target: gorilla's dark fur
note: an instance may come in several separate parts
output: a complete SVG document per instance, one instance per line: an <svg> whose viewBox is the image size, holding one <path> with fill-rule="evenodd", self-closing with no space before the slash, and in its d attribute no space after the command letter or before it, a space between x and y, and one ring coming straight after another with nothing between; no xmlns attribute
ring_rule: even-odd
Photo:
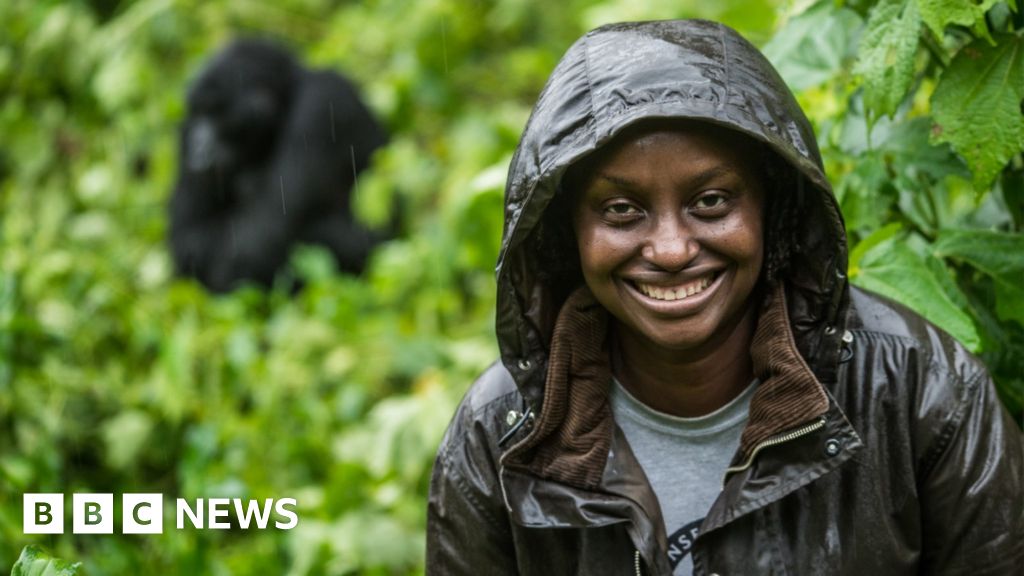
<svg viewBox="0 0 1024 576"><path fill-rule="evenodd" d="M341 270L359 273L378 236L353 219L349 200L356 174L368 165L372 152L386 142L387 135L363 103L350 82L334 72L306 70L278 45L262 40L238 40L213 57L188 91L188 114L181 131L178 181L170 205L170 240L177 273L195 277L212 291L225 292L246 281L269 287L277 271L285 265L295 242L323 244L334 254Z"/></svg>

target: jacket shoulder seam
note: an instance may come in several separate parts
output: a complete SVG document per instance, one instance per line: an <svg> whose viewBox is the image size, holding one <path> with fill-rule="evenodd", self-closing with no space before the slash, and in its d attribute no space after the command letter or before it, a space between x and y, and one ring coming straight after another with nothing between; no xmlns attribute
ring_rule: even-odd
<svg viewBox="0 0 1024 576"><path fill-rule="evenodd" d="M938 360L934 351L927 341L911 336L896 334L883 331L860 328L851 328L849 333L862 335L872 339L901 341L914 346L925 358L928 366L936 368L956 379L959 384L968 384L976 380L979 375L984 373L983 365L976 361L970 363L971 373L966 380L951 369L948 363ZM962 344L956 341L956 345L963 348Z"/></svg>
<svg viewBox="0 0 1024 576"><path fill-rule="evenodd" d="M979 372L964 384L963 390L957 399L957 403L948 420L943 427L926 457L922 460L921 477L928 475L946 450L962 424L969 405L970 391L975 389L979 380L985 376L984 372Z"/></svg>
<svg viewBox="0 0 1024 576"><path fill-rule="evenodd" d="M442 460L445 470L450 474L449 478L452 484L460 494L477 512L483 518L496 529L501 530L505 530L505 528L498 519L483 504L481 500L474 495L467 485L463 475L452 464L452 460L448 450L446 449L442 456Z"/></svg>
<svg viewBox="0 0 1024 576"><path fill-rule="evenodd" d="M500 521L471 490L466 482L465 475L456 464L455 460L452 456L452 447L458 444L463 444L470 433L471 425L456 428L457 436L449 439L444 443L439 454L440 460L452 484L471 506L494 527L500 530L506 529ZM512 390L506 393L496 397L481 406L467 409L469 422L477 421L480 415L500 404L519 395L518 390ZM501 454L496 454L494 459L496 463ZM490 438L485 438L484 443L489 444ZM495 470L495 477L500 473ZM489 429L486 435L490 435Z"/></svg>
<svg viewBox="0 0 1024 576"><path fill-rule="evenodd" d="M962 423L972 396L972 391L977 389L978 381L986 377L987 373L979 364L972 365L973 372L963 378L946 363L938 360L934 351L923 341L915 337L868 329L858 328L849 330L851 333L863 335L878 340L895 340L913 344L917 347L924 360L927 367L941 372L944 377L954 382L956 386L955 404L947 412L938 434L922 459L920 471L921 476L927 476L946 450Z"/></svg>
<svg viewBox="0 0 1024 576"><path fill-rule="evenodd" d="M514 400L516 398L521 396L520 390L515 389L499 395L478 406L473 407L468 410L471 420L475 420L482 414L500 404L507 403L510 398Z"/></svg>
<svg viewBox="0 0 1024 576"><path fill-rule="evenodd" d="M849 331L853 334L862 334L866 336L880 338L889 338L899 340L908 341L920 346L924 345L923 341L912 336L896 334L889 332L867 328L850 328Z"/></svg>

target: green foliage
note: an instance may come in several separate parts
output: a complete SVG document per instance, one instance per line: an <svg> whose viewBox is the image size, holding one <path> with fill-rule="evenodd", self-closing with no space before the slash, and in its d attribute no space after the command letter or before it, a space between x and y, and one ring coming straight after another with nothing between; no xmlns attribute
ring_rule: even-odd
<svg viewBox="0 0 1024 576"><path fill-rule="evenodd" d="M933 247L936 255L968 264L981 273L988 276L995 284L996 305L995 310L1001 321L1014 321L1018 324L1024 326L1024 300L1020 293L1020 284L1024 274L1024 234L1008 234L985 230L962 230L950 229L942 231Z"/></svg>
<svg viewBox="0 0 1024 576"><path fill-rule="evenodd" d="M915 0L922 18L936 36L942 37L947 25L957 25L970 28L981 37L989 38L988 33L988 27L985 18L986 13L997 4L998 0L983 0L979 2L959 0Z"/></svg>
<svg viewBox="0 0 1024 576"><path fill-rule="evenodd" d="M893 237L875 245L865 252L858 264L858 284L862 287L901 302L920 312L970 348L977 349L980 345L980 339L974 324L966 311L966 300L951 281L940 261L930 254L921 254L899 238ZM893 228L882 228L888 234L895 232Z"/></svg>
<svg viewBox="0 0 1024 576"><path fill-rule="evenodd" d="M843 65L845 60L854 56L861 19L855 12L846 8L837 8L825 3L818 3L790 19L785 25L763 48L763 52L776 66L780 74L792 90L802 90L822 84L831 79Z"/></svg>
<svg viewBox="0 0 1024 576"><path fill-rule="evenodd" d="M762 43L811 116L846 219L852 247L851 279L911 305L962 340L989 363L1007 405L1019 417L1024 398L1024 301L1021 289L1024 163L1021 159L1021 17L1014 4L949 0L818 1L775 22L779 10L774 0L676 1L571 0L556 5L529 0L203 2L192 0L38 2L15 0L0 3L0 236L0 573L13 565L23 547L43 540L21 534L22 492L162 492L170 513L175 497L297 498L301 522L294 531L168 531L158 536L54 536L44 540L60 557L82 560L90 574L413 574L422 572L425 496L435 447L462 392L495 357L493 269L501 236L503 176L531 106L558 57L585 29L614 20L695 16L724 19ZM177 125L184 115L183 91L208 54L239 32L270 35L294 47L310 64L347 71L391 129L392 141L356 185L357 212L369 221L384 222L397 194L407 234L377 250L363 278L340 276L321 249L299 249L292 265L307 286L298 296L245 290L217 298L172 275L165 245L167 200L175 173Z"/></svg>
<svg viewBox="0 0 1024 576"><path fill-rule="evenodd" d="M912 83L921 20L915 2L903 0L881 0L872 8L860 46L860 57L854 72L864 76L864 99L869 118L878 115L893 115Z"/></svg>
<svg viewBox="0 0 1024 576"><path fill-rule="evenodd" d="M11 572L11 576L78 576L82 574L81 563L72 563L51 557L36 546L27 546L22 551Z"/></svg>
<svg viewBox="0 0 1024 576"><path fill-rule="evenodd" d="M1020 105L1024 97L1024 38L1019 34L1000 34L995 36L997 42L994 46L984 39L978 39L960 50L943 73L932 97L935 123L933 130L934 140L938 143L947 142L966 159L974 172L974 184L979 190L989 186L1006 164L1024 148L1024 116Z"/></svg>
<svg viewBox="0 0 1024 576"><path fill-rule="evenodd" d="M952 0L872 0L843 3L822 0L791 16L766 50L792 86L817 127L822 153L842 207L852 247L849 272L853 283L903 302L949 332L987 362L1008 408L1021 422L1024 415L1024 316L1024 247L1020 238L1024 221L1024 117L1021 106L1024 99L1024 20L1015 2Z"/></svg>

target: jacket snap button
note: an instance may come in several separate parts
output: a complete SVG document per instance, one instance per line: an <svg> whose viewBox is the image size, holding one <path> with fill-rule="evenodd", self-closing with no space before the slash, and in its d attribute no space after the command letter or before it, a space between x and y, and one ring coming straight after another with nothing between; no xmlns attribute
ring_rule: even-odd
<svg viewBox="0 0 1024 576"><path fill-rule="evenodd" d="M825 444L825 454L829 456L833 456L838 455L841 449L841 446L839 441L835 439L828 439Z"/></svg>
<svg viewBox="0 0 1024 576"><path fill-rule="evenodd" d="M506 423L509 427L516 423L520 416L518 412L514 410L510 410L506 416Z"/></svg>
<svg viewBox="0 0 1024 576"><path fill-rule="evenodd" d="M532 364L530 360L525 358L519 360L517 364L520 369L524 371L529 370Z"/></svg>

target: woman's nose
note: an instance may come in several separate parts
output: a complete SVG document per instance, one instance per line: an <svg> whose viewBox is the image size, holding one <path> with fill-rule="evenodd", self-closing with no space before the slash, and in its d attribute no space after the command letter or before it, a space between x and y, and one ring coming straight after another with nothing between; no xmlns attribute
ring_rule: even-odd
<svg viewBox="0 0 1024 576"><path fill-rule="evenodd" d="M660 218L642 248L642 255L645 260L662 269L672 271L680 270L688 265L698 254L700 247L693 235L675 216Z"/></svg>

